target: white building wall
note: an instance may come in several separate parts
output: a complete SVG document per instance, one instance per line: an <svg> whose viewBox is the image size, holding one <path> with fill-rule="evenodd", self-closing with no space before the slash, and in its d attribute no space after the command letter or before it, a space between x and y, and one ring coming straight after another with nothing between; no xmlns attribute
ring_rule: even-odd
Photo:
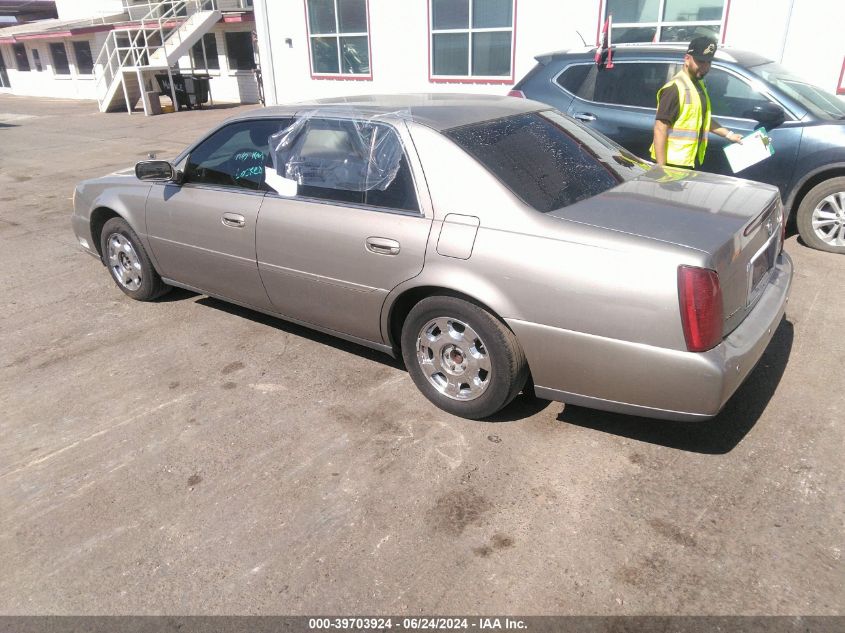
<svg viewBox="0 0 845 633"><path fill-rule="evenodd" d="M307 32L303 0L255 0L257 26L264 68L275 67L274 77L266 81L268 103L280 103L340 95L407 92L462 92L500 94L508 92L510 85L457 82L435 84L428 79L428 0L369 0L372 80L311 79ZM834 92L845 56L845 41L840 32L845 20L845 2L841 0L767 0L763 11L759 0L731 0L725 32L727 46L752 50L792 68L813 83ZM535 55L582 45L582 38L591 46L595 45L604 0L517 0L514 83L533 67Z"/></svg>
<svg viewBox="0 0 845 633"><path fill-rule="evenodd" d="M845 3L841 0L795 0L790 23L783 51L783 64L792 69L818 86L835 93L845 58L845 38L842 31L845 24Z"/></svg>
<svg viewBox="0 0 845 633"><path fill-rule="evenodd" d="M118 14L124 12L122 0L55 0L58 17L63 20L93 18L110 15Z"/></svg>
<svg viewBox="0 0 845 633"><path fill-rule="evenodd" d="M308 36L303 0L258 0L256 9L257 27L261 41L269 41L271 55L262 50L262 58L266 69L270 56L275 70L275 91L271 88L266 96L270 104L342 95L405 92L462 92L496 94L505 94L510 87L499 83L458 82L443 83L430 81L428 74L428 9L426 0L370 0L369 5L372 80L334 79L311 80ZM537 0L517 0L514 82L534 66L534 55L583 44L576 31L580 31L589 44L594 42L599 8L598 1L541 2ZM267 24L261 17L266 10Z"/></svg>
<svg viewBox="0 0 845 633"><path fill-rule="evenodd" d="M78 69L72 45L72 41L88 41L95 61L105 36L104 32L91 35L64 39L37 39L24 41L30 65L30 71L18 71L11 45L2 45L2 53L7 65L11 88L10 92L17 95L78 99L96 99L96 74L81 74ZM50 50L49 43L63 43L67 51L70 70L69 76L56 74ZM38 51L42 67L41 72L37 71L33 58L33 49Z"/></svg>
<svg viewBox="0 0 845 633"><path fill-rule="evenodd" d="M835 93L845 54L845 40L842 36L842 26L845 22L845 3L841 0L766 0L765 11L761 11L760 0L732 0L726 32L726 45L753 51L781 63L816 85Z"/></svg>

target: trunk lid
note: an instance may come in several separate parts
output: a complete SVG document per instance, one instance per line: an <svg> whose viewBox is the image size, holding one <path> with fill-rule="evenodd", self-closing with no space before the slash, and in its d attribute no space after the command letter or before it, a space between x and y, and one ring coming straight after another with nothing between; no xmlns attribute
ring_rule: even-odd
<svg viewBox="0 0 845 633"><path fill-rule="evenodd" d="M705 266L718 272L724 307L724 335L738 326L752 308L768 281L769 273L780 250L782 206L777 188L769 185L701 172L657 168L601 194L548 214L564 219L691 248L707 255Z"/></svg>

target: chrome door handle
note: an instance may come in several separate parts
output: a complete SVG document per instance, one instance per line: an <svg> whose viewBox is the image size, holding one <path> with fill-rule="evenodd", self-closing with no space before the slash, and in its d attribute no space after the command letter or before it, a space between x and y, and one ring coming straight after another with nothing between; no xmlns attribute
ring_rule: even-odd
<svg viewBox="0 0 845 633"><path fill-rule="evenodd" d="M245 224L245 217L241 215L233 213L224 213L222 216L222 223L226 226L236 228L242 228Z"/></svg>
<svg viewBox="0 0 845 633"><path fill-rule="evenodd" d="M399 242L388 238L368 237L365 243L366 249L376 254L387 255L397 255L400 251L400 246Z"/></svg>
<svg viewBox="0 0 845 633"><path fill-rule="evenodd" d="M583 122L593 122L598 118L594 114L586 112L578 112L573 115L575 119L579 120Z"/></svg>

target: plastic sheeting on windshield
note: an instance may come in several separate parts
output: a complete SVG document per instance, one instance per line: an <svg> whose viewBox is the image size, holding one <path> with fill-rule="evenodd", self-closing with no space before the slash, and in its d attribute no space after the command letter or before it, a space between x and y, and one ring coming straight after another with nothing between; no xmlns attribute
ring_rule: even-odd
<svg viewBox="0 0 845 633"><path fill-rule="evenodd" d="M274 174L268 169L266 183L282 195L295 195L298 186L318 187L360 192L372 190L385 191L397 176L403 154L401 141L393 128L372 118L349 118L349 111L343 111L342 117L325 110L304 113L292 125L269 137L270 154Z"/></svg>

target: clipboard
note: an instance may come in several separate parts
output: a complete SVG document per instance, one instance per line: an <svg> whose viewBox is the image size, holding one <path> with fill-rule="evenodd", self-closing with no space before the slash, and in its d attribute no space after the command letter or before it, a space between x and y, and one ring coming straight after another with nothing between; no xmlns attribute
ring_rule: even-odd
<svg viewBox="0 0 845 633"><path fill-rule="evenodd" d="M743 138L742 144L732 143L724 148L725 155L732 170L735 174L772 156L775 150L770 138L764 128L760 128Z"/></svg>

